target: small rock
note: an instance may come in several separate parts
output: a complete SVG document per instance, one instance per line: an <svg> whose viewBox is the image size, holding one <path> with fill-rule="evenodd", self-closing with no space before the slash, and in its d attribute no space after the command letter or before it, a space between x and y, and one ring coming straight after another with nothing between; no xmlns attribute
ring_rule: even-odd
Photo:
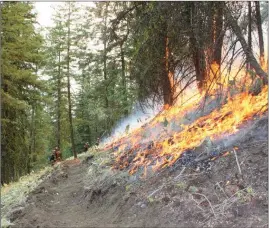
<svg viewBox="0 0 269 228"><path fill-rule="evenodd" d="M61 173L61 177L64 178L68 178L68 174L66 173Z"/></svg>
<svg viewBox="0 0 269 228"><path fill-rule="evenodd" d="M235 214L229 213L227 213L226 216L227 219L233 219L235 216Z"/></svg>
<svg viewBox="0 0 269 228"><path fill-rule="evenodd" d="M143 203L141 201L135 204L137 206L141 206Z"/></svg>
<svg viewBox="0 0 269 228"><path fill-rule="evenodd" d="M9 218L11 222L15 221L16 219L24 215L25 213L23 211L24 208L22 207L18 207L16 208L9 213L8 218Z"/></svg>
<svg viewBox="0 0 269 228"><path fill-rule="evenodd" d="M146 206L146 204L142 203L140 207L143 208L147 207Z"/></svg>
<svg viewBox="0 0 269 228"><path fill-rule="evenodd" d="M38 194L43 192L45 189L45 187L39 187L41 188L38 188L32 192L35 194Z"/></svg>
<svg viewBox="0 0 269 228"><path fill-rule="evenodd" d="M166 196L162 198L162 201L167 204L170 200L170 198Z"/></svg>
<svg viewBox="0 0 269 228"><path fill-rule="evenodd" d="M126 194L123 198L124 201L128 201L129 198L131 198L127 195Z"/></svg>

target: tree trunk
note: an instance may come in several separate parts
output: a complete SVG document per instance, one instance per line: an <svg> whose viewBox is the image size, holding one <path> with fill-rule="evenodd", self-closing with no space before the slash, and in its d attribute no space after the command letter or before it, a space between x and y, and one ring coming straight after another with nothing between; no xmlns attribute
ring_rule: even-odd
<svg viewBox="0 0 269 228"><path fill-rule="evenodd" d="M107 20L108 4L110 3L106 3L105 9L104 22L104 30L103 37L104 35L103 44L104 49L103 62L104 66L103 69L105 85L105 108L109 108L108 99L107 76L107 33Z"/></svg>
<svg viewBox="0 0 269 228"><path fill-rule="evenodd" d="M69 111L68 109L69 114L70 130L70 134L72 147L72 151L75 159L76 157L77 159L77 153L75 149L74 136L73 131L72 114L71 98L70 85L70 45L71 47L70 40L70 16L71 12L70 5L71 4L69 1L69 5L68 22L68 34L67 55L67 78L68 96L68 103Z"/></svg>
<svg viewBox="0 0 269 228"><path fill-rule="evenodd" d="M9 164L7 157L8 157L6 149L6 144L2 142L1 145L1 184L3 185L4 183L8 183L7 176L8 176L7 173L7 167Z"/></svg>
<svg viewBox="0 0 269 228"><path fill-rule="evenodd" d="M236 35L238 39L242 46L244 52L251 66L256 72L256 73L262 80L264 85L266 85L268 82L268 75L266 74L258 63L246 41L242 34L241 30L239 26L236 21L231 14L231 13L227 7L226 8L227 21L231 27L233 31Z"/></svg>
<svg viewBox="0 0 269 228"><path fill-rule="evenodd" d="M213 23L212 34L213 42L212 42L214 49L213 51L212 62L216 62L219 66L221 63L221 57L223 41L224 37L223 28L223 2L215 2L214 6L213 7Z"/></svg>
<svg viewBox="0 0 269 228"><path fill-rule="evenodd" d="M188 14L188 23L190 24L189 37L190 44L192 56L193 63L195 68L197 84L200 91L204 90L204 84L206 80L206 71L205 56L203 48L200 46L198 41L195 36L197 36L196 35L193 29L193 28L196 22L197 23L195 19L196 15L195 3L193 2L189 2L188 5L189 5Z"/></svg>
<svg viewBox="0 0 269 228"><path fill-rule="evenodd" d="M204 84L207 88L212 85L216 88L216 84L221 83L221 65L222 49L224 36L223 25L223 2L212 2L207 4L210 9L209 18L210 37L210 41L208 49L207 48L208 60L207 73L206 78Z"/></svg>
<svg viewBox="0 0 269 228"><path fill-rule="evenodd" d="M61 51L59 46L58 61L58 72L57 89L57 138L57 146L60 150L61 146L61 74L60 57Z"/></svg>
<svg viewBox="0 0 269 228"><path fill-rule="evenodd" d="M256 16L256 20L258 33L259 42L260 54L260 62L261 66L264 66L265 62L264 57L264 45L262 29L262 23L261 19L260 6L259 1L255 1Z"/></svg>
<svg viewBox="0 0 269 228"><path fill-rule="evenodd" d="M173 100L174 92L173 94L174 80L174 76L172 71L171 70L171 66L170 62L171 62L169 46L169 40L167 36L166 36L164 40L165 44L165 59L164 72L163 85L163 89L164 105L167 106L172 106L173 104L174 98Z"/></svg>
<svg viewBox="0 0 269 228"><path fill-rule="evenodd" d="M29 152L28 156L27 165L27 173L30 173L31 172L30 168L31 170L31 158L32 152L36 152L35 151L33 147L35 139L35 117L36 111L35 113L36 106L35 101L32 105L31 121L30 136ZM35 72L37 76L38 71L38 67L36 64L36 72Z"/></svg>
<svg viewBox="0 0 269 228"><path fill-rule="evenodd" d="M124 98L124 115L127 116L128 116L128 111L127 107L128 103L127 92L126 80L125 73L125 62L123 46L123 41L120 46L121 63L122 67L122 83L124 96L123 100Z"/></svg>
<svg viewBox="0 0 269 228"><path fill-rule="evenodd" d="M33 146L35 134L35 104L32 105L31 122L30 137L29 152L27 164L27 173L30 173L31 172L30 168L31 170L31 157L33 150Z"/></svg>
<svg viewBox="0 0 269 228"><path fill-rule="evenodd" d="M251 2L252 1L248 2L248 46L251 52L252 52L252 35L251 37L252 25L251 10ZM250 63L248 59L247 60L247 70L250 70L251 66L250 68Z"/></svg>

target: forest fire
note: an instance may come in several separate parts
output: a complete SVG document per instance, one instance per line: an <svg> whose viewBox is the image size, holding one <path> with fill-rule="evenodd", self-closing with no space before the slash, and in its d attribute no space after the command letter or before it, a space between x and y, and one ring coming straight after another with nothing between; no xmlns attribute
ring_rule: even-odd
<svg viewBox="0 0 269 228"><path fill-rule="evenodd" d="M168 130L167 125L175 121L175 117L184 116L188 112L195 109L201 100L201 96L192 100L187 104L182 107L174 106L157 117L144 128L137 129L131 134L122 138L110 145L115 151L116 161L113 168L120 169L128 168L130 174L134 174L140 168L144 169L146 175L147 167L151 166L152 170L156 171L162 168L173 165L181 156L186 151L196 149L207 137L213 141L219 139L223 136L231 135L237 132L240 125L254 116L266 112L268 108L267 97L268 86L265 86L259 95L254 96L246 92L240 93L232 97L229 97L227 102L219 109L215 109L210 113L197 119L190 124L181 124L179 131ZM145 129L146 127L152 131L149 134ZM156 132L155 129L163 129Z"/></svg>

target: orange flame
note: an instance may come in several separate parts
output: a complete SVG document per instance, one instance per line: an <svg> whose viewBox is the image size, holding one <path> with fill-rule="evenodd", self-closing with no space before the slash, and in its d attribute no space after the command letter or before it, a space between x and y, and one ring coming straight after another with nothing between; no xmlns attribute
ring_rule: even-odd
<svg viewBox="0 0 269 228"><path fill-rule="evenodd" d="M188 96L189 100L185 103L180 105L176 105L172 107L165 107L165 110L146 126L143 128L137 129L130 133L128 137L126 135L116 142L119 146L119 153L116 158L114 167L122 169L131 166L129 170L129 174L134 174L140 167L144 169L144 176L146 176L150 164L152 169L155 171L174 164L185 150L197 148L206 137L214 140L218 139L226 135L231 135L238 131L241 124L250 119L257 114L262 114L268 110L267 97L268 86L265 86L259 95L255 96L245 92L232 96L228 94L227 102L220 108L213 111L209 114L199 118L189 125L184 124L180 124L181 128L179 132L173 132L169 131L166 125L162 125L165 118L169 123L177 121L178 124L184 117L187 112L199 108L200 101L204 98L204 94L199 94L195 96ZM162 128L155 137L150 140L154 140L154 148L141 148L139 143L143 140L147 141L145 134L145 129L150 129L157 126L162 126ZM219 66L214 62L211 67L212 71L211 77L219 72ZM242 73L240 78L239 76L238 83L233 86L238 86L244 76ZM129 162L128 158L132 153L133 158ZM221 156L227 156L230 152L226 152ZM225 85L228 92L228 81ZM126 148L131 148L127 153Z"/></svg>

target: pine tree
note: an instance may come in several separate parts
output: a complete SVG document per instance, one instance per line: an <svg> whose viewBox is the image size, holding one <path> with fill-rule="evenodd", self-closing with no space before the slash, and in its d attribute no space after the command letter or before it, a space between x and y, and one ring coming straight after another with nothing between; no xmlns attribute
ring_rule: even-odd
<svg viewBox="0 0 269 228"><path fill-rule="evenodd" d="M67 86L67 81L64 72L65 66L66 64L64 59L65 55L64 51L66 48L64 27L62 21L57 17L61 16L56 14L55 19L55 26L51 28L48 28L46 40L45 52L46 54L46 62L42 74L47 76L49 79L47 83L50 89L49 92L49 96L52 101L50 105L50 112L52 124L54 125L53 138L51 143L53 147L58 146L59 149L64 150L68 147L70 134L68 123L67 118L68 120L67 99L67 90L65 89Z"/></svg>
<svg viewBox="0 0 269 228"><path fill-rule="evenodd" d="M37 16L32 13L32 3L18 2L2 2L1 7L2 24L1 39L2 59L1 64L2 86L1 90L2 122L2 145L1 174L2 182L7 183L11 181L16 180L22 175L29 171L30 162L29 155L29 143L30 139L29 134L29 126L31 107L36 102L40 101L40 93L44 88L36 73L36 68L42 60L42 56L40 50L42 43L42 37L35 32L34 24Z"/></svg>
<svg viewBox="0 0 269 228"><path fill-rule="evenodd" d="M72 151L75 158L77 157L77 152L75 147L73 119L73 108L74 102L72 98L71 86L77 76L74 72L76 71L77 59L76 61L78 37L77 31L79 26L77 22L79 17L78 13L79 7L74 3L69 2L57 8L53 19L55 26L49 29L48 42L48 51L49 61L46 72L53 80L51 86L52 93L56 99L56 106L54 108L56 127L56 136L57 140L55 144L66 149L66 142L61 140L65 134L61 128L65 128L65 132L69 132L69 138L68 143L71 144ZM68 131L66 128L66 122L64 122L66 113L68 114Z"/></svg>

